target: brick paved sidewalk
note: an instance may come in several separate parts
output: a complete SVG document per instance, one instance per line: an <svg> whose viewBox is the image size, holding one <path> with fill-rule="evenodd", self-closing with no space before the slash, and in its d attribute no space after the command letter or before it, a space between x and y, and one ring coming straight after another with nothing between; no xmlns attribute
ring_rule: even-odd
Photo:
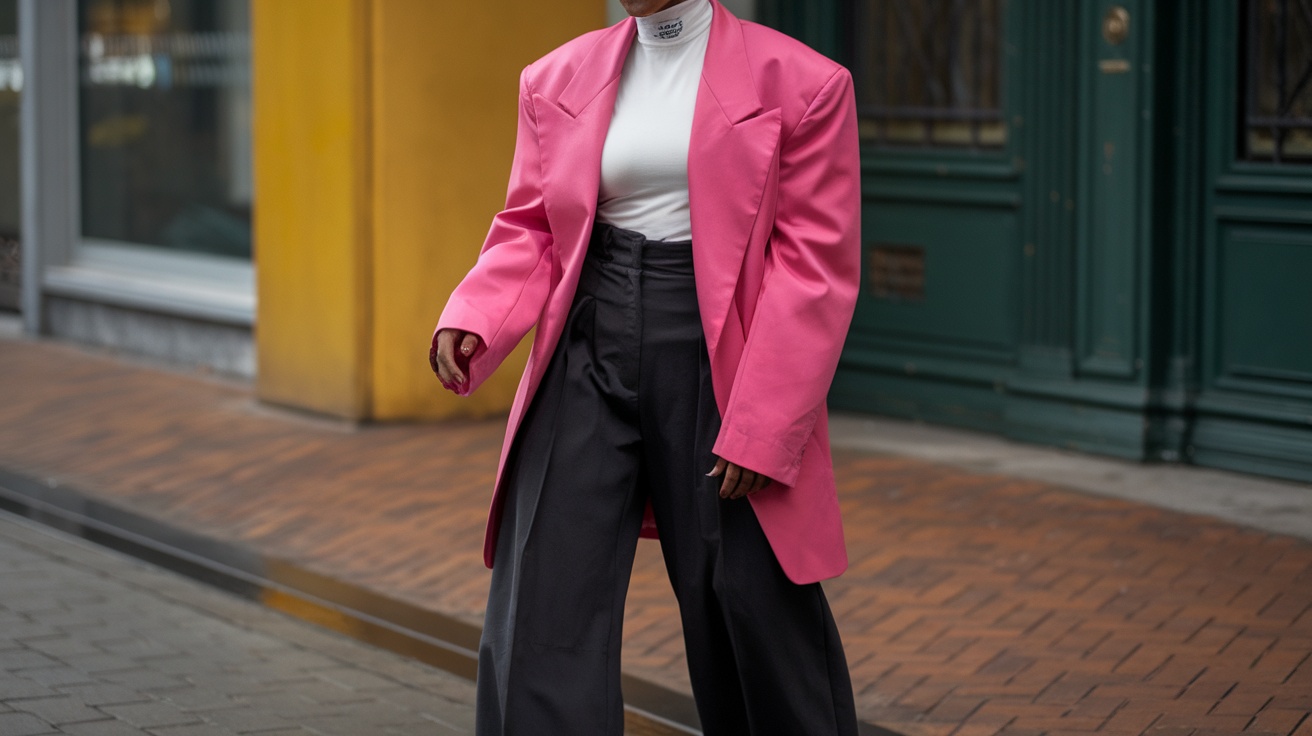
<svg viewBox="0 0 1312 736"><path fill-rule="evenodd" d="M1041 481L962 470L921 460L841 450L835 460L853 564L847 575L826 584L847 645L862 718L912 736L1011 734L1312 734L1312 543L1206 518L1080 493ZM500 420L357 428L312 421L258 406L245 386L158 371L52 343L0 342L0 467L94 492L103 499L186 530L214 536L403 601L479 623L488 577L480 562L482 526L502 427ZM654 543L640 548L626 619L625 672L687 692L675 606Z"/></svg>
<svg viewBox="0 0 1312 736"><path fill-rule="evenodd" d="M461 678L367 646L137 562L0 514L0 735L17 736L60 733L82 736L233 736L237 734L350 736L472 734L473 685Z"/></svg>

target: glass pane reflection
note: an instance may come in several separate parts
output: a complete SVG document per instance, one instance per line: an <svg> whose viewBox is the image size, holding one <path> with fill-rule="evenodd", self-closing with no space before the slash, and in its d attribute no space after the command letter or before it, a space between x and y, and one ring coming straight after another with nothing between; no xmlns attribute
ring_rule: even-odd
<svg viewBox="0 0 1312 736"><path fill-rule="evenodd" d="M82 225L83 237L250 259L252 186L249 0L79 0L81 63L80 106Z"/></svg>
<svg viewBox="0 0 1312 736"><path fill-rule="evenodd" d="M1263 161L1279 164L1312 164L1312 0L1247 0L1243 18L1248 27L1239 29L1246 65L1242 104L1243 114L1240 155L1250 161Z"/></svg>
<svg viewBox="0 0 1312 736"><path fill-rule="evenodd" d="M857 31L853 67L862 138L881 146L965 147L979 149L1004 147L1008 135L1002 113L1003 0L850 0Z"/></svg>

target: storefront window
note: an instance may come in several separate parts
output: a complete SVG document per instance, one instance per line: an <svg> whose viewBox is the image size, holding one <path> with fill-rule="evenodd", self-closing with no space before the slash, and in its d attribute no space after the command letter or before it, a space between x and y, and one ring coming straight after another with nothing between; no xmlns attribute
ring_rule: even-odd
<svg viewBox="0 0 1312 736"><path fill-rule="evenodd" d="M1004 146L1007 133L1002 111L1002 0L982 0L967 3L951 0L854 0L853 15L856 25L853 69L860 112L860 127L863 139L883 146L913 146L991 148Z"/></svg>
<svg viewBox="0 0 1312 736"><path fill-rule="evenodd" d="M0 0L0 310L19 308L20 262L19 220L20 204L19 105L23 79L17 37L17 0Z"/></svg>
<svg viewBox="0 0 1312 736"><path fill-rule="evenodd" d="M249 12L248 0L79 0L81 75L79 87L82 237L90 243L107 242L247 259L251 257L252 168Z"/></svg>

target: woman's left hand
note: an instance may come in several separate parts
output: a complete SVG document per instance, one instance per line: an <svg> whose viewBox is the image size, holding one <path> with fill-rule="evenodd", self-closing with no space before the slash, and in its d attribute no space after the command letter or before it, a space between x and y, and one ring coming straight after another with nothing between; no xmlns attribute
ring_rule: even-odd
<svg viewBox="0 0 1312 736"><path fill-rule="evenodd" d="M718 495L723 499L738 499L761 490L772 483L772 479L762 474L737 465L722 458L718 458L713 470L706 475L713 477L724 476Z"/></svg>

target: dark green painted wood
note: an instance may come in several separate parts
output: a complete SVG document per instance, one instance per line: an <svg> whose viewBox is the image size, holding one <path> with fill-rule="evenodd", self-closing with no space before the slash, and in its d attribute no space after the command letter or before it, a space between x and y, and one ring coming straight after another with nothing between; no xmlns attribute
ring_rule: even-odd
<svg viewBox="0 0 1312 736"><path fill-rule="evenodd" d="M1312 190L1312 167L1238 161L1240 78L1242 67L1238 4L1228 0L1207 0L1206 51L1199 60L1208 81L1203 112L1203 199L1197 293L1199 317L1196 417L1184 451L1196 463L1312 480L1312 289L1312 212L1307 203Z"/></svg>
<svg viewBox="0 0 1312 736"><path fill-rule="evenodd" d="M1312 289L1307 277L1312 274L1312 230L1306 227L1270 226L1244 223L1237 225L1222 224L1218 239L1216 297L1221 306L1214 334L1217 344L1215 386L1312 400ZM1307 339L1296 339L1300 328Z"/></svg>
<svg viewBox="0 0 1312 736"><path fill-rule="evenodd" d="M995 151L883 150L868 148L863 153L866 242L919 245L927 252L926 300L920 303L887 303L863 294L832 398L837 405L965 425L1034 440L1128 456L1144 455L1143 411L1150 399L1142 387L1093 386L1077 377L1073 358L1077 313L1074 282L1079 160L1076 155L1082 116L1090 107L1071 91L1080 89L1080 42L1084 11L1075 4L1012 0L1005 5L1004 107L1008 126L1007 147ZM1138 298L1138 236L1128 244L1129 266L1114 262L1102 279ZM1128 353L1137 352L1135 323L1122 319ZM1139 146L1140 126L1131 120L1129 148ZM1094 404L1102 406L1093 422L1083 412ZM1131 155L1130 176L1137 176L1137 158ZM1133 201L1129 220L1138 228Z"/></svg>
<svg viewBox="0 0 1312 736"><path fill-rule="evenodd" d="M1015 209L939 203L928 198L919 202L868 202L863 215L868 243L916 246L924 249L926 280L924 301L896 301L868 298L859 300L855 321L859 330L874 336L901 336L934 344L945 343L1013 352L1016 344L1016 302L1019 291L1015 256L1018 225Z"/></svg>
<svg viewBox="0 0 1312 736"><path fill-rule="evenodd" d="M1140 256L1145 247L1140 206L1145 182L1141 165L1149 148L1145 130L1152 111L1143 91L1149 27L1147 3L1142 0L1084 0L1081 4L1081 34L1080 115L1081 124L1078 191L1077 334L1078 365L1081 375L1133 379L1142 366L1138 345ZM1101 32L1102 21L1114 8L1129 12L1129 35L1115 46Z"/></svg>
<svg viewBox="0 0 1312 736"><path fill-rule="evenodd" d="M1294 426L1256 421L1237 420L1206 415L1199 418L1192 430L1189 458L1194 463L1248 473L1268 475L1306 482L1311 480L1308 468L1309 449L1308 429Z"/></svg>
<svg viewBox="0 0 1312 736"><path fill-rule="evenodd" d="M1002 150L977 152L915 149L879 149L868 146L863 149L864 237L868 249L883 243L920 246L926 253L926 299L922 302L892 302L861 296L844 365L844 385L867 386L867 391L835 392L836 402L847 407L938 419L968 426L996 426L1001 414L988 392L1007 379L1018 340L1019 278L1019 216L1023 163L1014 155L1014 138ZM877 386L889 379L911 395L886 404ZM1007 59L1004 70L1015 66Z"/></svg>
<svg viewBox="0 0 1312 736"><path fill-rule="evenodd" d="M758 0L756 11L759 22L783 31L803 41L815 49L836 60L845 61L847 37L850 30L845 17L845 3L839 0Z"/></svg>
<svg viewBox="0 0 1312 736"><path fill-rule="evenodd" d="M1039 2L1022 6L1022 12L1031 14L1021 37L1027 45L1012 44L1010 55L1019 69L1017 98L1022 100L1022 110L1011 119L1027 172L1024 189L1024 284L1022 326L1025 347L1020 364L1024 373L1038 377L1070 379L1073 375L1071 348L1074 325L1070 285L1073 281L1074 233L1077 194L1075 164L1077 98L1069 93L1078 87L1076 57L1069 51L1080 44L1074 4ZM1025 57L1017 58L1023 48Z"/></svg>
<svg viewBox="0 0 1312 736"><path fill-rule="evenodd" d="M1158 218L1153 250L1159 276L1149 300L1149 381L1161 398L1161 410L1149 415L1153 445L1150 456L1175 462L1186 456L1198 380L1198 291L1201 244L1204 97L1205 71L1201 62L1206 44L1204 33L1205 8L1195 0L1162 0L1162 17L1173 21L1160 23L1157 38L1158 88L1173 93L1157 95L1156 140L1167 142L1159 146L1154 161L1161 183L1152 194L1153 207L1169 214Z"/></svg>
<svg viewBox="0 0 1312 736"><path fill-rule="evenodd" d="M1005 0L1004 110L1009 134L1002 151L862 150L865 242L919 245L926 250L926 299L922 302L881 302L864 291L830 399L835 406L980 429L1027 441L1133 458L1184 461L1312 481L1312 288L1312 207L1312 167L1276 167L1235 161L1240 40L1234 0L1121 0L1131 17L1131 35L1121 47L1107 45L1100 30L1109 0ZM847 43L862 43L858 30L843 25L851 3L838 0L760 0L761 19L840 59ZM1099 68L1103 58L1128 62L1127 72Z"/></svg>

